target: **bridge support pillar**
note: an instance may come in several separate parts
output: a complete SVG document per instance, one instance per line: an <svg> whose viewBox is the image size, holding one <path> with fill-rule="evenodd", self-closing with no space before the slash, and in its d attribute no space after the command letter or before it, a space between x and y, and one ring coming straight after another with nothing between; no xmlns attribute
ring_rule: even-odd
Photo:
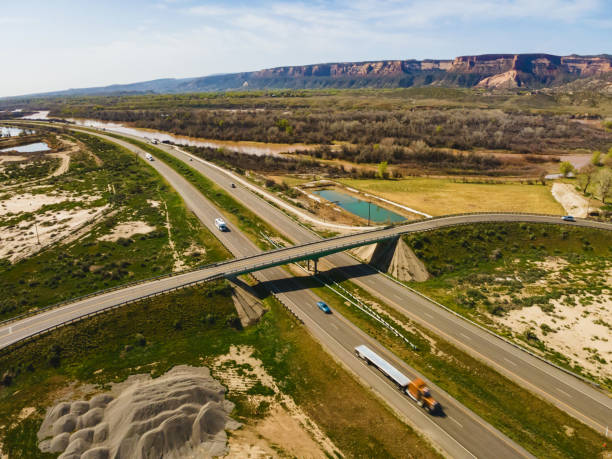
<svg viewBox="0 0 612 459"><path fill-rule="evenodd" d="M312 260L314 264L314 274L317 274L318 272L318 259L313 259L315 260ZM309 258L307 261L307 270L310 271L311 271L310 264L311 260Z"/></svg>

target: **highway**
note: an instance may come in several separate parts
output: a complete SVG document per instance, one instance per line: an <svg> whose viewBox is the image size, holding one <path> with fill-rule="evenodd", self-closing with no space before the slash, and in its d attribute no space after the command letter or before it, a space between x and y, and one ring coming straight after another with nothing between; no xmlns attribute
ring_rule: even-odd
<svg viewBox="0 0 612 459"><path fill-rule="evenodd" d="M353 282L384 302L490 366L525 388L547 400L599 432L604 433L607 427L612 425L612 400L608 394L543 361L504 341L410 290L367 265L358 262L346 253L338 253L321 259L320 268L336 268L345 273ZM232 189L231 184L237 182L236 177L195 156L181 152L170 146L161 144L161 149L184 161L223 188L237 200L259 215L296 244L310 243L321 238L240 184ZM458 224L485 222L525 222L562 224L612 230L612 224L578 219L575 223L562 221L560 217L502 214L463 215L422 221L391 230L399 233L410 228L428 229L444 226L444 222Z"/></svg>
<svg viewBox="0 0 612 459"><path fill-rule="evenodd" d="M365 343L410 377L424 377L416 372L339 314L325 315L314 305L319 299L314 293L300 285L300 280L291 277L278 266L254 273L257 279L270 285L279 300L299 317L311 333L335 359L356 375L363 383L377 393L399 414L449 456L461 458L476 457L532 457L529 453L459 403L434 384L423 378L429 384L436 399L442 404L445 416L431 416L402 394L378 371L364 363L353 354L354 346ZM0 347L52 325L64 323L82 314L157 292L172 288L210 276L212 272L196 271L116 290L85 299L14 322L0 328ZM152 161L151 165L180 193L187 205L208 228L215 233L224 245L238 258L251 257L260 253L259 249L239 231L219 232L213 222L220 212L180 175L161 161ZM144 152L130 144L103 136L112 142L119 143L144 157ZM283 292L274 285L279 279L283 284ZM296 288L285 289L287 283L293 283Z"/></svg>

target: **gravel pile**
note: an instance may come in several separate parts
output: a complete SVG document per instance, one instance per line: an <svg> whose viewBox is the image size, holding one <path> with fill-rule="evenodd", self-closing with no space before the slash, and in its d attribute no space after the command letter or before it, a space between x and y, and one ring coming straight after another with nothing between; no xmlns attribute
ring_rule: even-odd
<svg viewBox="0 0 612 459"><path fill-rule="evenodd" d="M225 399L225 389L211 377L208 369L183 366L178 366L157 379L137 380L129 384L121 386L122 390L116 395L106 394L97 395L88 401L62 402L49 409L38 434L40 450L44 452L61 453L59 459L156 458L176 458L196 455L201 458L226 454L227 444L226 430L237 429L241 425L228 417L234 405Z"/></svg>

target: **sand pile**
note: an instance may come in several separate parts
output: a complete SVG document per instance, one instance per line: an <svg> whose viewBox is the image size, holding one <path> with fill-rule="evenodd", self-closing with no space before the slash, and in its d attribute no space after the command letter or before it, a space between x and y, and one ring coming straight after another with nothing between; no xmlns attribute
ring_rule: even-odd
<svg viewBox="0 0 612 459"><path fill-rule="evenodd" d="M365 262L372 265L381 271L386 272L390 274L397 279L404 281L414 280L420 282L427 280L429 278L429 274L423 262L418 259L410 247L404 242L402 238L397 238L391 240L356 248L352 252L356 257Z"/></svg>
<svg viewBox="0 0 612 459"><path fill-rule="evenodd" d="M241 425L227 417L234 404L224 399L225 389L211 377L208 369L183 366L177 366L160 378L153 380L146 378L129 378L116 395L106 394L97 395L88 401L63 402L49 409L38 434L40 448L43 452L62 453L59 458L63 459L148 458L211 457L225 454L227 441L226 429L234 429Z"/></svg>

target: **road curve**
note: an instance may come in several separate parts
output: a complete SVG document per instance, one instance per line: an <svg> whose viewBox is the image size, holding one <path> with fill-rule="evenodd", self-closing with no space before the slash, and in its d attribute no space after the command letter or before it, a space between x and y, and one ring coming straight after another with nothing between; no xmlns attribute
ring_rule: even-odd
<svg viewBox="0 0 612 459"><path fill-rule="evenodd" d="M433 392L444 408L445 416L430 416L398 391L391 382L374 369L366 365L352 353L354 346L365 343L382 355L411 377L422 376L397 358L378 343L339 314L325 315L314 305L319 298L311 291L305 288L299 279L289 277L281 268L275 267L254 273L259 281L268 283L279 299L301 319L309 330L336 360L355 374L367 386L376 392L399 414L436 444L449 456L462 458L481 457L532 457L528 452L456 401L436 385L429 382ZM196 271L105 293L35 315L0 328L0 346L5 346L16 338L31 335L37 330L56 324L63 324L86 312L90 312L170 288L174 288L202 278L203 272ZM182 177L160 160L151 163L183 197L187 205L207 227L214 231L225 246L237 257L243 258L258 254L258 248L239 231L217 232L213 222L219 211ZM275 286L278 281L295 284L287 291L281 291ZM106 138L129 148L144 156L144 152L133 146L111 138Z"/></svg>

